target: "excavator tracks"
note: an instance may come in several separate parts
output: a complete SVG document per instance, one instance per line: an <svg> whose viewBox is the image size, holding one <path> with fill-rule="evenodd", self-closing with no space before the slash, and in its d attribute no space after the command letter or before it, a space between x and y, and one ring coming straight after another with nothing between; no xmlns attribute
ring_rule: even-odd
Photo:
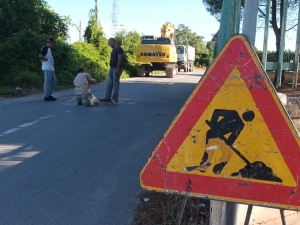
<svg viewBox="0 0 300 225"><path fill-rule="evenodd" d="M167 66L165 71L166 75L166 77L171 78L173 78L177 73L177 69L176 65L172 64Z"/></svg>
<svg viewBox="0 0 300 225"><path fill-rule="evenodd" d="M145 67L142 65L143 66L139 66L137 70L137 76L140 77L145 75Z"/></svg>

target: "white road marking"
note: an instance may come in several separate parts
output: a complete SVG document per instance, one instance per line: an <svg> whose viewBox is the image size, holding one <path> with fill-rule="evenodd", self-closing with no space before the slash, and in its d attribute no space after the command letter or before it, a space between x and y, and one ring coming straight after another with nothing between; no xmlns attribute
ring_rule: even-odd
<svg viewBox="0 0 300 225"><path fill-rule="evenodd" d="M42 120L47 119L53 117L55 117L51 115L51 116L42 117L37 120L33 121L34 122L26 123L22 124L17 127L10 129L1 134L0 133L0 137L2 137L9 134L16 132L22 129L26 128L35 124Z"/></svg>

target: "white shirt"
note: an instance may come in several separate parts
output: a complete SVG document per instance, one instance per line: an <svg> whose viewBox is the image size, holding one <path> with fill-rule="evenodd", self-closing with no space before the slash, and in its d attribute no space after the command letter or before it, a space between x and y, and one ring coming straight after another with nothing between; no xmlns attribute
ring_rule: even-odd
<svg viewBox="0 0 300 225"><path fill-rule="evenodd" d="M41 49L41 54L43 54L46 59L47 57L48 61L43 61L42 64L42 70L45 71L43 70L48 70L55 71L54 66L54 59L52 55L51 49L49 47L45 46Z"/></svg>

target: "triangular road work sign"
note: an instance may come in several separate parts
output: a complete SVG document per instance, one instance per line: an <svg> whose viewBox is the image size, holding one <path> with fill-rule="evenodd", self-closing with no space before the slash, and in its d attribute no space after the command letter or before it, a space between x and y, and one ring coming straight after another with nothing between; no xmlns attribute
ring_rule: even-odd
<svg viewBox="0 0 300 225"><path fill-rule="evenodd" d="M244 36L240 35L233 35L230 39L205 74L155 149L143 170L140 177L141 186L146 189L170 193L176 193L243 203L293 209L300 209L300 193L298 189L300 170L300 145L298 133L281 103L267 75L263 69L258 58Z"/></svg>

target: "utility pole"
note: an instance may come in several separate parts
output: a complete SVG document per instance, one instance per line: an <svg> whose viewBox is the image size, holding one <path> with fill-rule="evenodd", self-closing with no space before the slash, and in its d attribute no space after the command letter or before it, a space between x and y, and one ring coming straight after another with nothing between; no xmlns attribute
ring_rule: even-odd
<svg viewBox="0 0 300 225"><path fill-rule="evenodd" d="M267 62L267 53L268 43L269 29L270 19L270 15L271 5L270 7L271 0L267 0L266 9L265 25L264 32L264 43L263 47L262 64L264 69L266 70Z"/></svg>
<svg viewBox="0 0 300 225"><path fill-rule="evenodd" d="M81 43L82 39L82 27L81 22L80 20L79 27L79 40Z"/></svg>
<svg viewBox="0 0 300 225"><path fill-rule="evenodd" d="M79 23L79 26L75 25L77 24L71 24L76 27L76 28L79 33L79 40L77 41L81 42L82 40L82 29L81 20Z"/></svg>
<svg viewBox="0 0 300 225"><path fill-rule="evenodd" d="M98 0L95 0L95 7L96 19L98 23Z"/></svg>

